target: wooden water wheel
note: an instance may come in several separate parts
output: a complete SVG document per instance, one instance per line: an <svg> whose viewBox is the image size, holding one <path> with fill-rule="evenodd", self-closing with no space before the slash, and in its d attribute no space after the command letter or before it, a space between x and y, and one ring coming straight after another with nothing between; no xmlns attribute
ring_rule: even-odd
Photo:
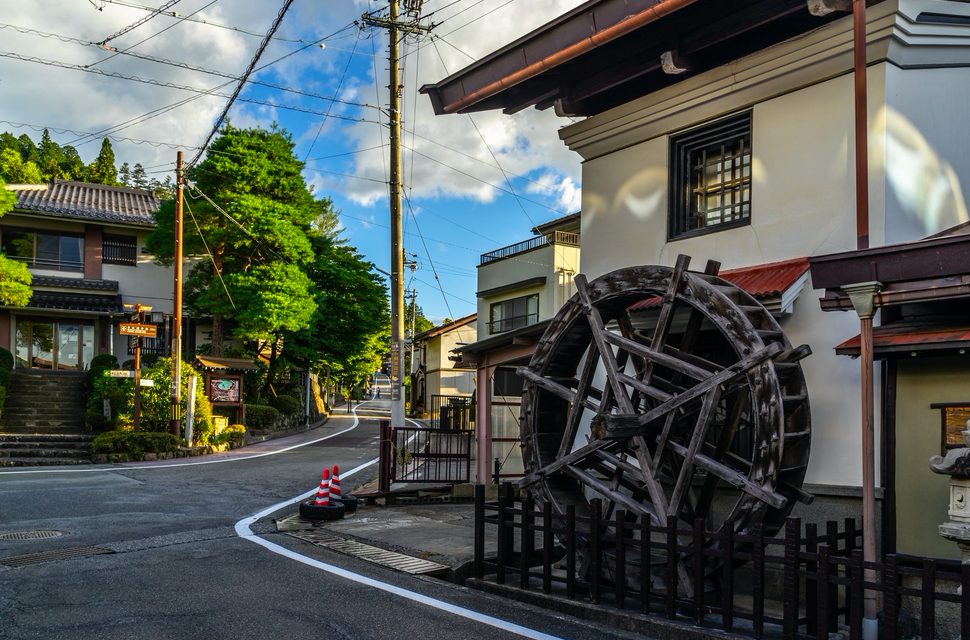
<svg viewBox="0 0 970 640"><path fill-rule="evenodd" d="M518 370L526 381L521 414L521 438L526 475L519 484L562 514L569 503L582 515L594 497L605 503L607 516L615 508L659 526L678 523L688 530L697 519L705 519L708 531L729 527L740 533L762 524L767 535L777 532L796 500L811 501L800 488L808 461L811 425L806 386L799 361L811 352L806 346L792 348L774 317L745 291L716 276L717 263L709 263L706 273L688 272L689 257L679 256L675 267L645 266L621 269L589 282L581 275L576 278L577 293L561 309L543 336L529 365ZM689 582L689 572L680 568L681 581Z"/></svg>

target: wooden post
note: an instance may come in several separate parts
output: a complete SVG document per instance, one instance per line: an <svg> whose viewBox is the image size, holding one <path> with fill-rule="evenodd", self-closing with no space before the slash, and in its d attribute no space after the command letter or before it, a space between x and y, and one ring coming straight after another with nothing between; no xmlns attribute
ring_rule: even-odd
<svg viewBox="0 0 970 640"><path fill-rule="evenodd" d="M798 570L800 565L799 557L801 523L798 518L787 518L785 528L784 556L783 605L783 637L787 640L794 640L798 629L799 609L799 587L800 579Z"/></svg>
<svg viewBox="0 0 970 640"><path fill-rule="evenodd" d="M141 357L142 337L136 335L135 342L134 365L134 388L133 411L133 427L134 431L140 431L140 421L141 405L140 400L141 392L140 390L141 374L140 370L141 366ZM143 321L143 314L140 310L137 315L139 324Z"/></svg>
<svg viewBox="0 0 970 640"><path fill-rule="evenodd" d="M485 486L477 483L474 487L474 547L473 576L479 579L483 578L484 572L485 522Z"/></svg>
<svg viewBox="0 0 970 640"><path fill-rule="evenodd" d="M176 172L176 194L174 232L174 266L173 301L173 316L171 341L172 375L170 394L170 430L176 437L180 437L181 407L181 364L182 284L183 198L183 153L180 149L177 153ZM190 440L187 444L191 446Z"/></svg>

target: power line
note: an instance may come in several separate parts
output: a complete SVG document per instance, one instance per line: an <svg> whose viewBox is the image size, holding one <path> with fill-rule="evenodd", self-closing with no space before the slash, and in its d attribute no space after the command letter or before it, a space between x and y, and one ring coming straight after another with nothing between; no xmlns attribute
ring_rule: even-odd
<svg viewBox="0 0 970 640"><path fill-rule="evenodd" d="M129 32L146 23L158 15L182 0L171 0L160 7L151 12L150 14L118 31L102 40L97 44L104 45L111 40L115 39Z"/></svg>
<svg viewBox="0 0 970 640"><path fill-rule="evenodd" d="M108 77L168 88L191 92L200 95L228 98L227 109L236 98L241 102L273 107L284 110L317 115L325 115L331 113L314 109L252 98L238 98L238 89L246 82L244 77L236 77L240 82L235 93L231 95L219 92L213 89L208 90L176 83L92 68L86 66L39 58L32 56L25 56L11 52L0 52L0 56L21 61L85 72ZM336 114L330 114L330 117L352 122L369 122L376 123L377 121ZM220 126L225 117L225 113L218 122ZM227 86L228 82L217 87Z"/></svg>
<svg viewBox="0 0 970 640"><path fill-rule="evenodd" d="M347 75L350 66L353 60L353 56L356 50L360 40L360 35L358 31L358 36L354 43L353 51L349 57L339 80L335 93L339 94ZM328 108L327 112L323 117L311 143L304 156L304 163L315 145L322 130L329 116L334 103L332 101Z"/></svg>
<svg viewBox="0 0 970 640"><path fill-rule="evenodd" d="M152 39L174 27L181 24L182 20L179 20L178 22L171 24L128 47L125 51L129 51ZM121 53L117 51L111 55L101 59L88 66L95 66L112 59ZM216 0L211 0L209 3L198 9L189 15L193 15L199 13L218 1ZM105 43L101 43L101 46L107 48Z"/></svg>
<svg viewBox="0 0 970 640"><path fill-rule="evenodd" d="M232 31L255 37L262 37L266 34L249 31L242 28L222 24L202 19L178 15L175 11L164 15L181 20ZM155 11L155 8L150 7L120 0L101 0L102 2L147 11ZM303 44L309 43L305 40L289 38L274 35L272 39L277 41Z"/></svg>
<svg viewBox="0 0 970 640"><path fill-rule="evenodd" d="M123 50L107 47L107 50L138 59L191 71L199 72L236 81L241 80L238 75L184 62L146 54L135 53L130 50ZM268 82L256 80L249 80L250 84L331 102L364 108L379 109L378 106L345 100L333 96L329 96ZM0 23L0 29L10 29L26 35L33 35L45 38L53 38L66 43L71 43L91 47L99 47L98 43L60 34L4 23ZM199 89L176 86L188 90L203 91ZM87 69L92 65L75 65ZM103 73L95 69L96 73ZM76 68L72 65L68 68Z"/></svg>
<svg viewBox="0 0 970 640"><path fill-rule="evenodd" d="M234 302L228 289L223 279L222 273L222 269L216 265L214 257L211 252L205 239L201 229L196 219L187 199L184 203L192 219L196 229L205 249L207 255L212 263L215 272L226 293L228 299L234 310L236 309Z"/></svg>

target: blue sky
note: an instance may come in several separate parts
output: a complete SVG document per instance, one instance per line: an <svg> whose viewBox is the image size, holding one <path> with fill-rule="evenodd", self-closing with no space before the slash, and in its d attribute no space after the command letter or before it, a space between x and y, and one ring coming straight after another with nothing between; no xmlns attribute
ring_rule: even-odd
<svg viewBox="0 0 970 640"><path fill-rule="evenodd" d="M38 128L49 127L56 142L75 144L86 162L96 156L102 135L110 136L119 162L140 163L159 178L173 169L177 146L193 158L228 99L191 91L222 86L216 93L230 94L260 43L283 4L248 0L31 0L0 0L0 129L40 139ZM475 312L476 266L481 253L528 238L533 225L579 210L579 158L562 145L556 131L570 121L530 109L510 117L497 112L435 117L427 97L415 93L420 84L435 82L580 3L576 0L425 0L423 14L436 25L433 38L403 42L404 119L405 249L417 268L405 276L407 287L417 290L418 303L433 321ZM307 159L305 176L318 194L330 196L340 213L345 238L381 269L388 270L390 260L386 165L387 34L359 27L360 14L386 7L386 1L295 0L262 56L252 79L275 87L247 83L229 115L236 126L266 126L275 121L292 133L298 157ZM161 14L148 9L166 7Z"/></svg>

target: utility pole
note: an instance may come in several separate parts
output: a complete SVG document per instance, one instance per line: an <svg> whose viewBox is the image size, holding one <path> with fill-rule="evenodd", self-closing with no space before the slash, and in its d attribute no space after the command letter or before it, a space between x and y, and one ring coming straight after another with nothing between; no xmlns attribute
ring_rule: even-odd
<svg viewBox="0 0 970 640"><path fill-rule="evenodd" d="M180 381L181 365L182 284L183 220L183 153L180 149L177 153L176 172L176 200L174 234L174 269L173 314L171 340L172 374L170 393L170 430L176 437L180 437L181 387ZM187 442L190 447L192 442Z"/></svg>
<svg viewBox="0 0 970 640"><path fill-rule="evenodd" d="M400 79L399 62L399 41L402 35L425 35L431 28L419 25L422 0L404 0L404 19L399 15L399 0L389 0L389 10L386 18L376 12L364 14L361 19L366 26L387 29L389 41L389 108L390 184L391 272L391 429L404 427L403 367L404 363L404 283L403 279L404 263L401 204L401 114L400 105L403 86Z"/></svg>

